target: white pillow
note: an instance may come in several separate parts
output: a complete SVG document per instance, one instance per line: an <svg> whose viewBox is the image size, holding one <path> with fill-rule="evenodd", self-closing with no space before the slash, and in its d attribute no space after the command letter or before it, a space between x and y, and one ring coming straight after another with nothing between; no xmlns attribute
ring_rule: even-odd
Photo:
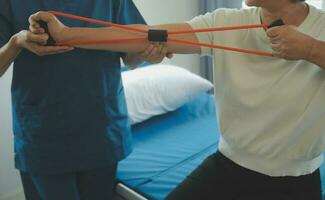
<svg viewBox="0 0 325 200"><path fill-rule="evenodd" d="M153 116L158 115L175 110L187 102L193 97L203 92L210 90L213 86L209 81L198 76L180 67L170 65L161 64L140 68L122 73L122 78L124 86L129 116L131 124L139 123Z"/></svg>

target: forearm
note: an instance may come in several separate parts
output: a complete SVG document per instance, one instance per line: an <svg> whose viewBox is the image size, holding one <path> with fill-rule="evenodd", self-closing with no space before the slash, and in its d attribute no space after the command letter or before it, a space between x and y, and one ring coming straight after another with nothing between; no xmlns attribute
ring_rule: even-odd
<svg viewBox="0 0 325 200"><path fill-rule="evenodd" d="M11 64L14 60L19 54L22 48L17 45L17 35L14 35L9 41L8 43L1 48L0 49L0 77L5 73Z"/></svg>
<svg viewBox="0 0 325 200"><path fill-rule="evenodd" d="M60 41L79 40L88 40L107 39L122 38L139 37L143 37L144 34L127 31L116 28L66 28L63 32L59 39ZM130 53L138 53L144 51L149 44L149 40L144 40L142 41L134 41L114 43L89 44L85 45L74 45L77 47L90 49L105 50L121 52ZM167 45L169 53L178 53L185 54L200 53L200 47L191 46L172 42L168 42ZM181 23L179 24L172 24L156 26L136 25L132 25L130 26L140 28L145 30L152 29L161 29L170 31L183 30L189 30L192 28L187 24ZM196 42L198 41L195 34L194 33L190 34L182 35L173 36L173 37L191 41Z"/></svg>
<svg viewBox="0 0 325 200"><path fill-rule="evenodd" d="M315 41L312 48L309 56L307 60L317 65L323 69L325 69L325 43L324 41L316 40Z"/></svg>

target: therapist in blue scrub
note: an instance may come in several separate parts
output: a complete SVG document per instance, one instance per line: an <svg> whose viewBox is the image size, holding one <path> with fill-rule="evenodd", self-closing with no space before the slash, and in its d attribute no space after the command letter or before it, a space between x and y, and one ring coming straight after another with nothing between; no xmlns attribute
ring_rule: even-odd
<svg viewBox="0 0 325 200"><path fill-rule="evenodd" d="M25 194L27 200L107 200L112 199L115 183L117 163L131 153L131 137L123 88L121 80L120 63L122 57L124 62L133 66L142 62L144 58L153 62L160 62L167 51L163 47L152 45L148 47L146 51L139 54L125 54L102 51L97 51L48 46L44 46L48 39L48 35L41 32L35 34L28 31L28 19L30 15L40 10L55 10L122 24L144 23L144 20L131 0L0 0L0 75L3 75L14 60L12 87L12 105L16 168L20 171ZM87 27L95 26L85 22L62 19L69 26Z"/></svg>

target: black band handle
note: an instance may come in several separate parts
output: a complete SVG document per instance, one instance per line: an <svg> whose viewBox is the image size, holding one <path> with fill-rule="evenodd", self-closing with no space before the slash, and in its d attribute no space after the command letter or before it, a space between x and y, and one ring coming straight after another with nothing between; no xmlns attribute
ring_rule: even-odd
<svg viewBox="0 0 325 200"><path fill-rule="evenodd" d="M273 21L268 27L268 29L279 26L281 26L285 25L285 24L282 19L280 19Z"/></svg>
<svg viewBox="0 0 325 200"><path fill-rule="evenodd" d="M168 40L168 31L166 30L156 30L150 29L148 32L148 40L151 42L167 42Z"/></svg>
<svg viewBox="0 0 325 200"><path fill-rule="evenodd" d="M53 46L55 45L55 41L51 35L50 35L48 27L46 22L41 20L37 21L37 22L40 26L42 28L45 30L45 34L46 32L49 36L46 46Z"/></svg>

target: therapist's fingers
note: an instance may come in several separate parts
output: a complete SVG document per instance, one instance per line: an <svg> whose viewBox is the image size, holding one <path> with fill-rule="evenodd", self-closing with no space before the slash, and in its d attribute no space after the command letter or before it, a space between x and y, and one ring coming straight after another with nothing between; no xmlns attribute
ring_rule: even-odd
<svg viewBox="0 0 325 200"><path fill-rule="evenodd" d="M29 17L29 21L30 25L40 26L37 22L40 20L47 22L49 22L55 19L55 16L52 14L48 12L40 11L34 14Z"/></svg>
<svg viewBox="0 0 325 200"><path fill-rule="evenodd" d="M38 24L39 20L41 20L39 15L41 14L38 14L42 12L37 12L39 13L36 13L30 16L28 19L29 25L30 23L29 30L32 32L37 34L39 33L43 33L46 31L43 28L42 29L39 23Z"/></svg>
<svg viewBox="0 0 325 200"><path fill-rule="evenodd" d="M162 42L164 43L160 43L160 47L159 54L161 61L166 57L170 59L175 55L171 53L168 53L168 47L166 42Z"/></svg>
<svg viewBox="0 0 325 200"><path fill-rule="evenodd" d="M74 49L70 47L71 48L66 48L53 51L46 52L48 53L44 55L52 55L65 53L70 51Z"/></svg>
<svg viewBox="0 0 325 200"><path fill-rule="evenodd" d="M164 55L162 56L169 58L167 59L171 59L175 56L174 55L173 53L169 53L168 50L168 46L166 42L162 43L163 47L162 45L161 55Z"/></svg>
<svg viewBox="0 0 325 200"><path fill-rule="evenodd" d="M30 42L26 47L29 50L39 56L52 55L56 54L63 53L73 50L73 47L59 46L42 46L35 43Z"/></svg>
<svg viewBox="0 0 325 200"><path fill-rule="evenodd" d="M147 59L151 54L151 53L154 49L155 48L153 44L151 44L141 53L140 54L140 55L143 59Z"/></svg>
<svg viewBox="0 0 325 200"><path fill-rule="evenodd" d="M47 55L62 53L73 50L73 47L63 46L43 46L45 45L48 38L48 34L36 34L32 33L29 31L24 30L17 33L17 42L19 46L28 50L40 56Z"/></svg>
<svg viewBox="0 0 325 200"><path fill-rule="evenodd" d="M154 47L150 55L150 58L154 60L155 58L159 56L161 49L161 44L160 46L159 42L155 42L154 45Z"/></svg>
<svg viewBox="0 0 325 200"><path fill-rule="evenodd" d="M168 55L168 56L172 57L172 54L168 54L168 50L167 45L166 43L152 42L145 51L140 54L141 57L148 62L154 64L162 62L164 58Z"/></svg>
<svg viewBox="0 0 325 200"><path fill-rule="evenodd" d="M42 46L41 48L44 52L46 54L52 54L65 52L70 51L74 49L73 47L63 46Z"/></svg>
<svg viewBox="0 0 325 200"><path fill-rule="evenodd" d="M170 56L168 53L168 48L166 44L163 44L162 47L160 54L165 57L170 58L169 56Z"/></svg>
<svg viewBox="0 0 325 200"><path fill-rule="evenodd" d="M157 51L157 56L159 56L160 54L160 57L163 53L164 45L164 43L157 43L157 49L158 53ZM164 57L166 56L164 55L163 55Z"/></svg>
<svg viewBox="0 0 325 200"><path fill-rule="evenodd" d="M32 15L28 18L28 21L30 25L31 26L32 26L36 28L40 28L40 24L36 22L38 21L34 19L36 18Z"/></svg>
<svg viewBox="0 0 325 200"><path fill-rule="evenodd" d="M46 44L49 37L48 34L35 34L31 32L27 31L26 31L25 35L27 43L28 42L33 42L41 44L44 44L42 45Z"/></svg>
<svg viewBox="0 0 325 200"><path fill-rule="evenodd" d="M45 32L43 28L41 28L30 25L29 28L30 31L35 34L41 34Z"/></svg>
<svg viewBox="0 0 325 200"><path fill-rule="evenodd" d="M154 44L156 45L155 51L154 49L151 56L151 62L154 63L158 63L162 62L165 57L167 53L167 47L165 43L158 43Z"/></svg>

